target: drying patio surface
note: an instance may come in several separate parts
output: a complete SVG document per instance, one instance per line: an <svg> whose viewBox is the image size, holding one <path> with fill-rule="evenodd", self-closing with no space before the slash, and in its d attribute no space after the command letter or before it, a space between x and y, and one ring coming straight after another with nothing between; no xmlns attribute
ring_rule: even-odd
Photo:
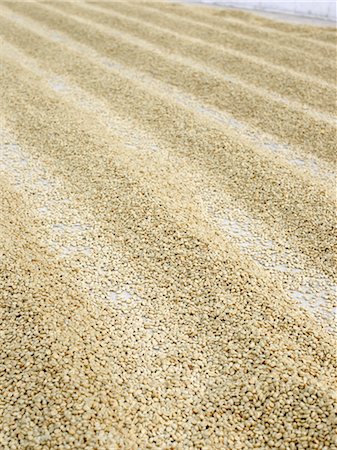
<svg viewBox="0 0 337 450"><path fill-rule="evenodd" d="M165 2L0 2L0 114L1 256L0 387L0 447L6 449L136 449L333 449L336 444L336 262L335 258L336 56L336 29L283 23L245 12Z"/></svg>

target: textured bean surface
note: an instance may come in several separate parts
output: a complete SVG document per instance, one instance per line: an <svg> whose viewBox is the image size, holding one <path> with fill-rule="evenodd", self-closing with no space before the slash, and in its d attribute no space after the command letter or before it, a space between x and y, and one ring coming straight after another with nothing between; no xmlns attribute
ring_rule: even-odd
<svg viewBox="0 0 337 450"><path fill-rule="evenodd" d="M1 0L0 7L0 117L1 256L0 387L0 448L11 449L183 449L331 449L336 447L336 277L335 273L336 29L282 23L250 13L165 2L18 2Z"/></svg>

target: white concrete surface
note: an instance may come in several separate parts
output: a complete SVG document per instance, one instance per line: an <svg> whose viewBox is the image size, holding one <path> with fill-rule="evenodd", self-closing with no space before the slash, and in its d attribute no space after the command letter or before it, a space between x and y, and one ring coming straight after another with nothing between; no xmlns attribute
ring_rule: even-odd
<svg viewBox="0 0 337 450"><path fill-rule="evenodd" d="M278 12L303 16L306 17L314 17L332 21L336 21L337 16L336 13L337 8L336 6L336 2L332 0L317 0L313 1L301 0L289 1L269 0L265 1L257 0L199 0L200 3L221 5L256 10L263 11ZM195 0L186 0L190 2L195 2Z"/></svg>

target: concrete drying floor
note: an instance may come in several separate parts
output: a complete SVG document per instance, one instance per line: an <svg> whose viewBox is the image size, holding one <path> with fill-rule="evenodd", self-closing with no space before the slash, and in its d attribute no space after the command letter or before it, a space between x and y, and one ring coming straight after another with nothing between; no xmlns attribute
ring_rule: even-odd
<svg viewBox="0 0 337 450"><path fill-rule="evenodd" d="M298 8L293 8L294 12L286 12L279 5L273 6L272 2L267 3L257 6L255 2L241 2L234 5L234 2L223 0L216 0L208 2L208 0L176 0L177 2L195 4L201 6L205 6L208 8L218 8L223 10L227 9L227 15L230 11L239 13L239 16L246 12L254 14L256 16L260 16L280 22L288 22L294 24L302 24L323 27L336 28L336 22L333 18L332 14L329 15L324 5L316 14L312 11L312 4L308 6L308 2L303 4L297 3ZM287 2L279 2L284 4Z"/></svg>
<svg viewBox="0 0 337 450"><path fill-rule="evenodd" d="M0 235L1 239L0 448L11 449L324 449L334 448L335 406L336 281L335 264L336 30L279 22L249 13L202 6L163 3L107 2L1 2L0 23L1 47L0 149L1 191Z"/></svg>

